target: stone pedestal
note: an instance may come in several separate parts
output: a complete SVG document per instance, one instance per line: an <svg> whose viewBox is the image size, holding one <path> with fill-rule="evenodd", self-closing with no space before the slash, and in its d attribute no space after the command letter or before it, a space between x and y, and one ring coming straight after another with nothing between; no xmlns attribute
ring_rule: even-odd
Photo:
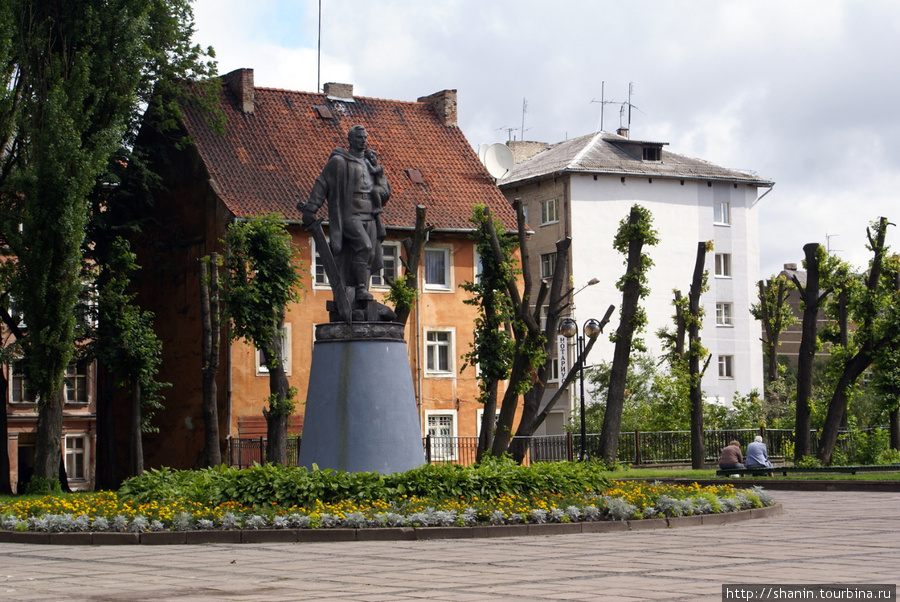
<svg viewBox="0 0 900 602"><path fill-rule="evenodd" d="M357 472L375 471L384 474L406 471L425 463L421 432L406 345L401 324L381 322L362 322L349 325L342 323L318 324L311 367L299 461L301 466Z"/></svg>

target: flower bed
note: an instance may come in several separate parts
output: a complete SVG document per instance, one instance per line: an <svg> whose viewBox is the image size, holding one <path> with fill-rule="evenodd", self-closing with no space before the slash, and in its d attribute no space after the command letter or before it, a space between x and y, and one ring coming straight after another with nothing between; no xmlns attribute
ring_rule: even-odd
<svg viewBox="0 0 900 602"><path fill-rule="evenodd" d="M418 496L401 495L392 500L339 500L326 503L316 500L313 504L282 506L276 503L249 504L233 501L214 504L182 499L164 501L136 501L112 492L56 495L0 502L0 530L50 532L139 532L229 529L307 529L456 526L560 523L641 519L723 513L770 506L775 502L768 492L758 487L738 490L729 484L707 487L634 481L613 481L604 490L581 493L553 493L501 494L486 499L470 496L439 500Z"/></svg>

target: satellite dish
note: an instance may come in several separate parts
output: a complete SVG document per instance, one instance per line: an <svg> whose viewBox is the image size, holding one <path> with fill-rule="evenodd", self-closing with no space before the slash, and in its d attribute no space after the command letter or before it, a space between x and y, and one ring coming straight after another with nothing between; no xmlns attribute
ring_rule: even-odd
<svg viewBox="0 0 900 602"><path fill-rule="evenodd" d="M481 143L478 148L478 154L479 160L484 164L485 154L489 146L487 143Z"/></svg>
<svg viewBox="0 0 900 602"><path fill-rule="evenodd" d="M485 152L484 161L485 166L490 174L496 179L500 179L510 171L514 165L514 161L512 153L508 147L502 143L496 143L489 146Z"/></svg>

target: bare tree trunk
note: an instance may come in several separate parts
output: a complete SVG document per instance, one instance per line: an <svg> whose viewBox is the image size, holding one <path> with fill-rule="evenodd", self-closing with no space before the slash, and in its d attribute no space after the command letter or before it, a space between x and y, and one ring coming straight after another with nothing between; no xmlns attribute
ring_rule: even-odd
<svg viewBox="0 0 900 602"><path fill-rule="evenodd" d="M204 425L204 462L206 466L216 466L222 464L217 405L217 385L216 381L219 364L219 355L221 331L220 323L219 294L218 253L211 253L208 259L201 258L199 263L200 279L202 336L201 340L202 356L202 385L203 389L202 410Z"/></svg>
<svg viewBox="0 0 900 602"><path fill-rule="evenodd" d="M795 435L795 445L794 462L800 461L804 456L812 455L811 432L811 412L810 403L812 391L813 371L813 363L816 350L818 313L820 305L824 300L825 294L820 298L819 284L820 280L820 267L817 253L820 247L819 243L809 243L803 246L806 261L807 275L805 287L795 276L793 279L801 297L804 307L803 311L801 340L798 355L797 397L796 404Z"/></svg>
<svg viewBox="0 0 900 602"><path fill-rule="evenodd" d="M689 294L689 310L692 319L688 328L688 343L691 413L691 453L693 469L702 469L705 461L705 446L703 436L703 400L701 384L702 375L705 368L701 371L699 354L695 352L695 343L699 347L700 339L700 299L703 287L704 268L707 249L705 241L698 243L696 262Z"/></svg>
<svg viewBox="0 0 900 602"><path fill-rule="evenodd" d="M838 380L835 390L830 400L816 456L826 465L830 464L842 421L846 412L848 397L848 390L866 370L871 363L871 355L861 350L846 364L842 373Z"/></svg>
<svg viewBox="0 0 900 602"><path fill-rule="evenodd" d="M10 495L13 493L11 485L11 479L10 462L8 450L8 420L6 399L8 400L9 382L2 370L0 370L0 395L2 410L0 414L0 450L0 495Z"/></svg>
<svg viewBox="0 0 900 602"><path fill-rule="evenodd" d="M406 252L407 259L405 264L406 274L408 276L407 285L412 290L418 290L418 270L427 235L433 227L426 226L426 207L422 205L416 205L416 221L415 228L412 238L403 241L403 245ZM408 320L412 306L398 306L394 308L396 315L395 321L405 325Z"/></svg>
<svg viewBox="0 0 900 602"><path fill-rule="evenodd" d="M46 400L41 400L38 404L37 437L36 441L34 475L36 477L44 477L49 483L58 478L61 453L61 445L63 418L62 411L62 397L63 391L60 383L57 389L47 396Z"/></svg>
<svg viewBox="0 0 900 602"><path fill-rule="evenodd" d="M130 449L131 471L133 476L138 476L142 474L144 470L144 464L142 440L142 419L141 396L141 386L139 378L135 377L132 381L131 394L131 407L130 428L131 434Z"/></svg>
<svg viewBox="0 0 900 602"><path fill-rule="evenodd" d="M889 417L890 449L900 450L900 410L897 408L890 410Z"/></svg>
<svg viewBox="0 0 900 602"><path fill-rule="evenodd" d="M486 452L491 449L493 442L495 424L498 393L498 383L495 381L489 384L491 385L485 400L483 412L476 456L476 460L480 461Z"/></svg>
<svg viewBox="0 0 900 602"><path fill-rule="evenodd" d="M641 296L641 255L644 242L644 237L634 237L629 241L625 280L622 285L622 302L619 325L616 333L613 360L611 367L606 406L600 437L599 455L608 462L615 462L617 457L617 449L624 403L627 375ZM629 216L629 223L633 228L640 222L641 214L633 208Z"/></svg>
<svg viewBox="0 0 900 602"><path fill-rule="evenodd" d="M272 341L263 352L269 371L269 380L270 390L269 407L262 410L267 424L267 438L266 453L268 462L285 465L287 461L287 426L292 410L292 406L290 388L284 365L284 340L282 336L284 311L281 310L273 334Z"/></svg>
<svg viewBox="0 0 900 602"><path fill-rule="evenodd" d="M113 402L114 389L111 376L108 370L98 362L97 370L98 376L97 399L97 433L96 484L97 489L113 490L119 487L117 443L115 435L115 416Z"/></svg>

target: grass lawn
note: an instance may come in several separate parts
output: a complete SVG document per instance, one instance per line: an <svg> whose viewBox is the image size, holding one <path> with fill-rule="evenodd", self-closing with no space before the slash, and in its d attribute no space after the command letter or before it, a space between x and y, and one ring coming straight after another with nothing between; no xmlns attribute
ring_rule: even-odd
<svg viewBox="0 0 900 602"><path fill-rule="evenodd" d="M610 479L661 478L712 479L732 482L736 480L728 477L716 477L716 469L700 470L694 470L678 468L671 468L656 467L652 468L633 468L608 472ZM840 480L863 481L900 481L900 469L896 472L878 472L853 474L843 473L791 473L786 477L776 472L776 476L770 479L824 481ZM771 477L758 477L763 480Z"/></svg>

